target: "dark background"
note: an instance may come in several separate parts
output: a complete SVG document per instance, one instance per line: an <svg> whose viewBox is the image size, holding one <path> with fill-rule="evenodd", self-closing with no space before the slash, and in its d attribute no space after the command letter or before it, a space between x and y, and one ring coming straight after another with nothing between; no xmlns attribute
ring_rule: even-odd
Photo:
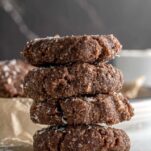
<svg viewBox="0 0 151 151"><path fill-rule="evenodd" d="M112 33L116 35L120 40L123 45L124 49L143 49L151 47L151 0L86 0L0 0L0 59L6 59L17 58L21 55L19 53L22 49L27 41L36 37L52 36L56 34L64 35L79 34L108 34Z"/></svg>

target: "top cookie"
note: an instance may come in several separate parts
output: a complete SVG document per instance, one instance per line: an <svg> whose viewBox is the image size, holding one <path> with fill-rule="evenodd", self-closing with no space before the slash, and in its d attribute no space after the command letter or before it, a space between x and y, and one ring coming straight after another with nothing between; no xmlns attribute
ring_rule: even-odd
<svg viewBox="0 0 151 151"><path fill-rule="evenodd" d="M106 62L114 58L120 51L122 47L120 43L117 39L117 38L112 35L85 35L81 36L69 36L61 37L57 36L53 37L39 38L26 43L27 44L25 48L22 53L23 55L29 63L35 66L42 66L63 64L74 63L82 63L84 62L89 63L102 62Z"/></svg>

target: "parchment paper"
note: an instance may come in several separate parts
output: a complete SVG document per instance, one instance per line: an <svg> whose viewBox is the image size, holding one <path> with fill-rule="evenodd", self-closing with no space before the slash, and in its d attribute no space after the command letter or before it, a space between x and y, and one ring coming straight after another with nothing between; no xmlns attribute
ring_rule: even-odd
<svg viewBox="0 0 151 151"><path fill-rule="evenodd" d="M11 151L32 151L32 144L33 140L32 139L33 135L37 130L42 128L43 126L34 124L30 119L29 111L33 100L32 99L22 98L14 98L10 99L0 98L0 151L8 150Z"/></svg>

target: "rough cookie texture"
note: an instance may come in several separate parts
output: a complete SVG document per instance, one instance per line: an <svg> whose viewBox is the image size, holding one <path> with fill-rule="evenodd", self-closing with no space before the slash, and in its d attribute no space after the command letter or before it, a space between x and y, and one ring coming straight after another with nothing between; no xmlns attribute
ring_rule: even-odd
<svg viewBox="0 0 151 151"><path fill-rule="evenodd" d="M22 61L18 60L12 60L8 61L1 61L0 64L0 97L11 97L22 96L24 95L23 90L23 81L25 76L32 67L26 63Z"/></svg>
<svg viewBox="0 0 151 151"><path fill-rule="evenodd" d="M58 98L75 96L84 95L91 95L95 94L100 93L119 92L122 87L123 83L123 78L122 73L111 65L107 64L91 65L87 63L82 63L84 64L75 64L70 66L62 67L38 68L31 71L28 74L25 78L25 85L24 87L26 95L36 100L44 100L52 98Z"/></svg>
<svg viewBox="0 0 151 151"><path fill-rule="evenodd" d="M34 151L129 151L130 149L130 140L129 138L123 130L116 129L112 128L106 128L99 126L78 126L76 127L69 127L51 128L43 129L37 132L34 136L34 142L33 147L34 145Z"/></svg>
<svg viewBox="0 0 151 151"><path fill-rule="evenodd" d="M108 95L102 94L97 95L94 97L73 97L71 98L54 100L52 99L46 101L34 102L32 106L31 107L30 113L32 121L36 123L50 125L64 125L66 124L71 125L90 124L105 123L109 125L116 124L123 121L128 120L130 120L133 115L133 109L126 98L120 93L119 94L115 93L113 94Z"/></svg>
<svg viewBox="0 0 151 151"><path fill-rule="evenodd" d="M116 56L120 51L122 47L117 38L112 35L86 35L82 36L75 36L57 37L53 37L41 38L33 40L27 43L26 47L25 48L22 52L27 61L33 65L38 66L43 66L53 64L65 64L79 62L77 63L85 62L89 63L100 62L105 62L110 60Z"/></svg>

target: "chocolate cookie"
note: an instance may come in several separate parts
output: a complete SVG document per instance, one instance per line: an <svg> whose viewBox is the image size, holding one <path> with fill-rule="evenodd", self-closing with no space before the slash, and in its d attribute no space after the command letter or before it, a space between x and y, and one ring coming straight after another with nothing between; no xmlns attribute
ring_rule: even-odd
<svg viewBox="0 0 151 151"><path fill-rule="evenodd" d="M130 149L130 140L129 138L123 130L116 129L112 128L106 128L99 126L78 126L76 127L69 127L51 128L43 129L37 132L34 136L34 141L33 148L34 146L34 151L129 151Z"/></svg>
<svg viewBox="0 0 151 151"><path fill-rule="evenodd" d="M23 81L25 76L32 67L26 63L22 61L18 60L12 60L8 61L1 61L0 64L0 97L11 97L22 96L24 95L23 90Z"/></svg>
<svg viewBox="0 0 151 151"><path fill-rule="evenodd" d="M27 96L32 98L36 100L45 100L51 98L58 98L75 96L84 95L93 95L97 93L101 93L118 92L122 88L123 82L123 78L122 73L111 65L107 64L91 65L87 63L82 63L84 64L75 64L70 66L62 67L38 68L31 71L28 74L25 78L25 92Z"/></svg>
<svg viewBox="0 0 151 151"><path fill-rule="evenodd" d="M25 48L22 53L26 60L33 65L38 66L53 65L73 63L81 63L85 62L89 63L100 62L105 62L110 60L116 56L120 51L122 47L118 40L112 35L85 35L83 36L79 36L53 37L41 38L33 40L27 43L26 47Z"/></svg>
<svg viewBox="0 0 151 151"><path fill-rule="evenodd" d="M126 98L120 93L119 94L115 93L114 94L104 95L106 94L101 94L97 95L94 97L75 97L64 99L53 100L53 99L45 101L36 102L35 101L31 107L30 113L32 121L36 123L50 125L66 125L64 124L72 125L104 123L111 125L127 120L130 120L133 115L133 109Z"/></svg>

